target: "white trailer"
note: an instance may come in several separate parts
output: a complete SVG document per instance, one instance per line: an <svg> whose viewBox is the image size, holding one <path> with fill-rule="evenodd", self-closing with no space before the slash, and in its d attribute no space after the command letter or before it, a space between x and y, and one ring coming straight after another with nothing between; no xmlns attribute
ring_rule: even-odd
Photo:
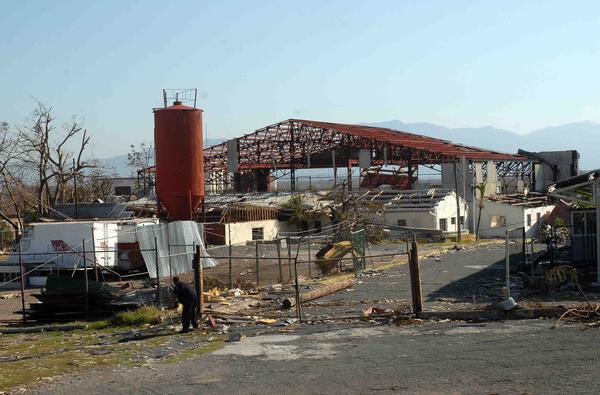
<svg viewBox="0 0 600 395"><path fill-rule="evenodd" d="M25 234L21 242L21 254L24 263L33 264L43 264L55 268L80 268L84 266L84 253L89 266L95 260L97 265L107 267L117 267L116 253L115 253L118 236L119 225L115 222L103 221L85 222L79 221L77 222L62 222L32 223L25 230ZM18 249L9 259L9 263L18 263Z"/></svg>

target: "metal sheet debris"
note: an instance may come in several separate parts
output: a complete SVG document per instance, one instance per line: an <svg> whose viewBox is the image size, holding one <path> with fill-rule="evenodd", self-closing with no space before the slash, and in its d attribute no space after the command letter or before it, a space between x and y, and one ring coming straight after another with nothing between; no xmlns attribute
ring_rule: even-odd
<svg viewBox="0 0 600 395"><path fill-rule="evenodd" d="M149 225L138 227L136 231L138 240L147 269L148 273L151 278L156 278L157 275L156 270L157 267L156 258L158 254L158 268L160 276L163 277L192 271L192 259L194 252L194 246L199 245L204 256L208 256L201 236L203 231L202 225L191 221L177 221L166 224ZM213 258L202 258L204 268L208 268L216 266L216 262ZM158 253L155 253L155 239Z"/></svg>

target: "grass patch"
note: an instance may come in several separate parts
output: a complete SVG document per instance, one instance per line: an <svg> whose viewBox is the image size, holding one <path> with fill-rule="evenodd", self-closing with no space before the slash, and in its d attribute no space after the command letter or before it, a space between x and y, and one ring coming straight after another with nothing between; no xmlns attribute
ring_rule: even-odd
<svg viewBox="0 0 600 395"><path fill-rule="evenodd" d="M145 306L138 309L129 311L121 312L109 319L108 322L111 326L136 326L148 324L151 325L156 325L162 323L168 314L164 311L152 306Z"/></svg>

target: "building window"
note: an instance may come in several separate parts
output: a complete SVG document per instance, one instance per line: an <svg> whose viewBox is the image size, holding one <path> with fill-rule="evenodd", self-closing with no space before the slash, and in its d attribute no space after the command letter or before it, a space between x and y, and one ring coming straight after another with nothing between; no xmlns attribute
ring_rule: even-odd
<svg viewBox="0 0 600 395"><path fill-rule="evenodd" d="M445 218L440 218L439 221L439 229L443 231L447 231L448 229L447 219Z"/></svg>
<svg viewBox="0 0 600 395"><path fill-rule="evenodd" d="M464 223L465 217L463 216L458 217L460 218L460 223L461 227L464 227Z"/></svg>
<svg viewBox="0 0 600 395"><path fill-rule="evenodd" d="M498 216L492 215L494 216L490 216L490 228L501 228L506 226L506 217L504 216Z"/></svg>
<svg viewBox="0 0 600 395"><path fill-rule="evenodd" d="M129 186L117 186L119 187L115 187L115 193L114 191L115 196L127 196L131 195L131 187Z"/></svg>
<svg viewBox="0 0 600 395"><path fill-rule="evenodd" d="M527 214L527 219L526 223L527 221L527 226L531 226L532 219L532 215L531 214Z"/></svg>
<svg viewBox="0 0 600 395"><path fill-rule="evenodd" d="M397 226L404 227L406 226L406 219L398 219L397 222Z"/></svg>
<svg viewBox="0 0 600 395"><path fill-rule="evenodd" d="M539 211L536 215L536 222L538 222L538 225L541 219L541 214Z"/></svg>
<svg viewBox="0 0 600 395"><path fill-rule="evenodd" d="M456 223L456 217L451 217L451 225L455 225Z"/></svg>
<svg viewBox="0 0 600 395"><path fill-rule="evenodd" d="M256 228L252 228L252 240L263 240L264 238L264 228L262 227L258 227Z"/></svg>

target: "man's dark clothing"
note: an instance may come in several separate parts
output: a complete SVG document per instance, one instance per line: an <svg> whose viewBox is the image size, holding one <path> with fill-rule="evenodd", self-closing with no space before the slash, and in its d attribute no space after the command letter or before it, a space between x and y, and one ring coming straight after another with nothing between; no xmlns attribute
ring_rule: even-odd
<svg viewBox="0 0 600 395"><path fill-rule="evenodd" d="M182 304L182 331L185 332L189 331L190 321L193 327L196 328L198 327L198 323L196 317L197 298L196 294L192 288L187 284L180 282L178 282L174 287L173 291L177 298L178 302Z"/></svg>

